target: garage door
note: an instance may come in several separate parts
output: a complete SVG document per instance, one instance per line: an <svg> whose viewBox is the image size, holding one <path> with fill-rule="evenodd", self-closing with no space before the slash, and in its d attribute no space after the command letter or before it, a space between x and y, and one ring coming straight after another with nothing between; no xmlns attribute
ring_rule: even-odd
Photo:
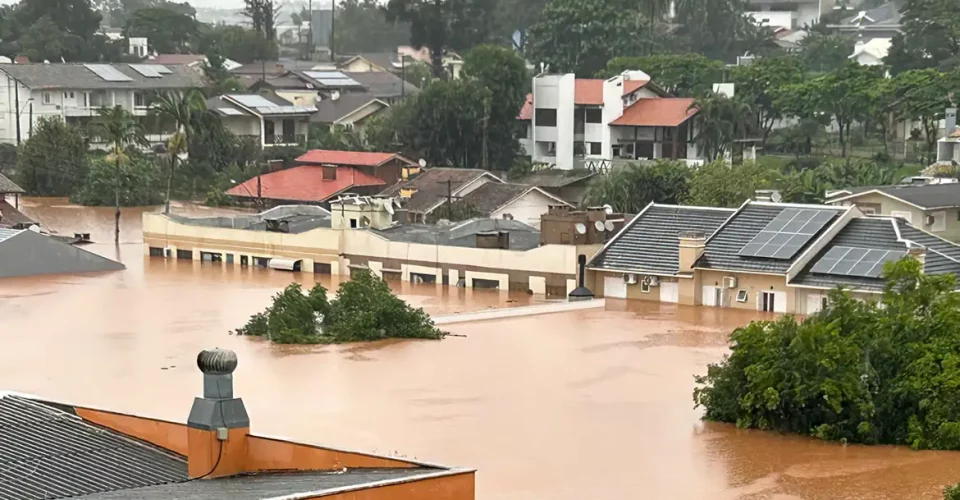
<svg viewBox="0 0 960 500"><path fill-rule="evenodd" d="M614 276L604 276L604 297L625 299L627 295L627 286L622 277L618 275Z"/></svg>
<svg viewBox="0 0 960 500"><path fill-rule="evenodd" d="M660 282L660 302L677 303L679 298L679 287L677 282Z"/></svg>

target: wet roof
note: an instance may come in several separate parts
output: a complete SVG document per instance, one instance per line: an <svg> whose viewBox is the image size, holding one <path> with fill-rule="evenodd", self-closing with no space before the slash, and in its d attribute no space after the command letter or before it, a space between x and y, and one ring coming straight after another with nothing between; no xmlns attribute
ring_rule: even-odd
<svg viewBox="0 0 960 500"><path fill-rule="evenodd" d="M121 75L109 80L102 77L82 63L32 63L30 64L0 64L0 69L27 87L34 89L125 89L182 89L204 86L203 78L200 73L184 65L173 65L166 67L171 71L156 77L148 77L135 70L128 64L119 64L99 65L94 67L104 67L108 66Z"/></svg>
<svg viewBox="0 0 960 500"><path fill-rule="evenodd" d="M477 218L446 225L425 225L421 224L399 225L390 228L374 231L381 236L392 241L400 241L412 243L466 247L476 247L476 234L498 231L504 231L509 233L509 250L528 250L539 246L540 233L537 229L516 220Z"/></svg>
<svg viewBox="0 0 960 500"><path fill-rule="evenodd" d="M665 205L650 205L635 218L589 262L589 267L622 271L676 274L679 270L679 233L684 232L698 232L709 236L737 211L733 209L719 209Z"/></svg>
<svg viewBox="0 0 960 500"><path fill-rule="evenodd" d="M4 194L8 193L13 194L20 194L25 193L25 190L12 181L8 178L2 174L0 174L0 194Z"/></svg>
<svg viewBox="0 0 960 500"><path fill-rule="evenodd" d="M179 223L187 225L258 231L267 231L268 220L283 221L285 228L285 232L296 234L323 227L331 227L330 212L321 207L309 205L282 205L258 214L233 216L205 217L188 217L172 214L166 216Z"/></svg>
<svg viewBox="0 0 960 500"><path fill-rule="evenodd" d="M434 209L446 199L449 190L453 196L458 196L461 189L465 186L483 176L488 176L491 182L502 182L485 170L477 169L440 167L426 169L411 179L395 184L384 190L380 194L386 196L395 196L405 189L410 189L414 190L411 196L404 200L405 207L412 212L426 213Z"/></svg>
<svg viewBox="0 0 960 500"><path fill-rule="evenodd" d="M73 274L91 272L113 271L126 269L123 264L30 230L18 230L0 229L0 278L49 274Z"/></svg>
<svg viewBox="0 0 960 500"><path fill-rule="evenodd" d="M851 194L846 195L832 199L830 203L835 203L843 200L852 199L871 193L878 193L897 199L925 210L960 207L960 183L945 183L944 184L908 185L880 186L850 189Z"/></svg>
<svg viewBox="0 0 960 500"><path fill-rule="evenodd" d="M585 169L561 170L563 169L549 169L531 173L510 182L518 184L522 184L544 188L556 188L563 187L589 179L599 174L595 172Z"/></svg>

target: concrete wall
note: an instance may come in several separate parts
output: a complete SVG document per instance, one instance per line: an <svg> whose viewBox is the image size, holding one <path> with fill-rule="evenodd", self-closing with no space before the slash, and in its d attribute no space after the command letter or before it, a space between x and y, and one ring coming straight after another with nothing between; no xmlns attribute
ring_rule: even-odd
<svg viewBox="0 0 960 500"><path fill-rule="evenodd" d="M554 160L558 169L573 169L575 89L575 75L569 73L563 75L546 75L534 79L533 88L535 110L532 122L533 130L533 142L554 142L556 146L556 155L548 158L535 148L533 162ZM542 126L537 124L536 115L536 109L555 109L557 114L556 126Z"/></svg>
<svg viewBox="0 0 960 500"><path fill-rule="evenodd" d="M294 105L303 106L314 106L319 99L316 90L311 91L303 90L280 89L275 91L277 95Z"/></svg>
<svg viewBox="0 0 960 500"><path fill-rule="evenodd" d="M557 204L557 201L537 191L531 191L498 210L491 213L489 218L498 219L503 218L504 214L511 214L515 220L539 228L541 215L548 212L549 206Z"/></svg>
<svg viewBox="0 0 960 500"><path fill-rule="evenodd" d="M880 194L873 193L840 202L844 206L856 205L863 210L880 210L873 212L882 215L892 215L906 218L911 225L950 241L960 241L960 214L957 209L951 209L924 211L913 206ZM934 224L928 224L927 216L934 216Z"/></svg>
<svg viewBox="0 0 960 500"><path fill-rule="evenodd" d="M771 275L736 273L708 270L697 270L702 294L706 287L723 287L723 278L729 276L737 277L737 284L735 288L722 290L723 307L750 310L758 310L758 299L763 291L783 292L785 301L782 312L791 313L796 311L795 288L786 286L786 278L781 275ZM747 290L747 301L737 303L736 296L739 290ZM708 299L701 296L700 303L707 303Z"/></svg>

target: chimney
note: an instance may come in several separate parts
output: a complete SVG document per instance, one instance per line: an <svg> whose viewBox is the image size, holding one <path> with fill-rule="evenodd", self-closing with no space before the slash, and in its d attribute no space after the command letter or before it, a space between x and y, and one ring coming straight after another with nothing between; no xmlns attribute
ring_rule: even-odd
<svg viewBox="0 0 960 500"><path fill-rule="evenodd" d="M703 232L686 231L679 234L679 273L692 273L694 264L704 251L706 238Z"/></svg>
<svg viewBox="0 0 960 500"><path fill-rule="evenodd" d="M908 257L916 260L920 263L921 271L922 273L925 266L925 257L926 251L925 247L917 245L910 245L907 252Z"/></svg>
<svg viewBox="0 0 960 500"><path fill-rule="evenodd" d="M945 116L945 136L950 137L952 133L956 130L957 126L957 108L951 107L946 109Z"/></svg>
<svg viewBox="0 0 960 500"><path fill-rule="evenodd" d="M210 479L238 474L244 472L247 449L247 436L249 432L249 419L242 400L234 397L232 373L237 367L237 356L233 351L217 349L200 351L196 363L203 374L203 396L195 399L188 418L188 475L190 479Z"/></svg>

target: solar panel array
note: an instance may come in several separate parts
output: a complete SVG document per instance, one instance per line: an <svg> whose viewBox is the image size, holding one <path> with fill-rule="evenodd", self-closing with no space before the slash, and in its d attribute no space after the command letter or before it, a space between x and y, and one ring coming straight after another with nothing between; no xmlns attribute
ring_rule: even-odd
<svg viewBox="0 0 960 500"><path fill-rule="evenodd" d="M898 260L906 255L906 251L869 249L843 246L834 246L811 269L812 273L876 278L880 277L885 263Z"/></svg>
<svg viewBox="0 0 960 500"><path fill-rule="evenodd" d="M245 114L239 110L232 108L224 107L220 107L216 110L226 116L242 116Z"/></svg>
<svg viewBox="0 0 960 500"><path fill-rule="evenodd" d="M159 78L163 76L158 70L157 66L146 64L129 64L129 67L138 73L145 77L150 78Z"/></svg>
<svg viewBox="0 0 960 500"><path fill-rule="evenodd" d="M84 66L105 81L112 82L126 82L133 81L132 78L124 74L109 64L84 64Z"/></svg>
<svg viewBox="0 0 960 500"><path fill-rule="evenodd" d="M762 230L747 244L739 251L737 255L748 257L761 257L777 259L790 259L836 215L834 211L810 209L790 209L783 210Z"/></svg>
<svg viewBox="0 0 960 500"><path fill-rule="evenodd" d="M326 87L361 87L360 83L347 76L341 72L333 71L305 71L304 74L320 83Z"/></svg>
<svg viewBox="0 0 960 500"><path fill-rule="evenodd" d="M314 107L300 106L282 106L275 105L267 107L259 107L255 108L258 113L266 115L271 114L305 114L314 112L318 109Z"/></svg>
<svg viewBox="0 0 960 500"><path fill-rule="evenodd" d="M0 242L4 241L20 233L23 230L17 230L4 228L0 228Z"/></svg>
<svg viewBox="0 0 960 500"><path fill-rule="evenodd" d="M162 75L165 74L172 74L173 72L172 70L163 65L153 65L156 69L156 71Z"/></svg>
<svg viewBox="0 0 960 500"><path fill-rule="evenodd" d="M229 97L244 106L249 108L272 107L277 106L277 104L270 101L259 95L229 95Z"/></svg>

